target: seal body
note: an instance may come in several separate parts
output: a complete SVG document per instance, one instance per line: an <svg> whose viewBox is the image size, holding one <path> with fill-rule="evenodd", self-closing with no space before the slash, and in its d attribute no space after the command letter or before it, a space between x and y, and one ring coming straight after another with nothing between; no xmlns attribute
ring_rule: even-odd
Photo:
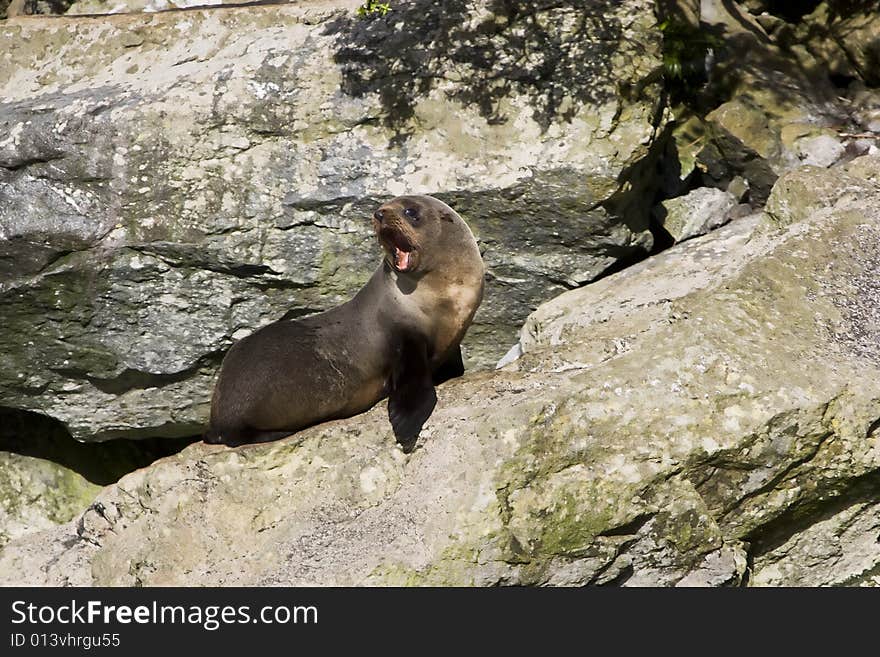
<svg viewBox="0 0 880 657"><path fill-rule="evenodd" d="M235 343L224 358L212 399L210 424L204 441L233 445L277 439L325 420L348 417L366 410L388 395L389 417L397 440L407 452L414 447L418 434L436 404L435 384L463 372L459 345L483 297L484 267L476 241L466 223L449 206L430 196L401 196L378 208L371 222L385 254L381 265L354 298L342 305L307 318L274 322Z"/></svg>

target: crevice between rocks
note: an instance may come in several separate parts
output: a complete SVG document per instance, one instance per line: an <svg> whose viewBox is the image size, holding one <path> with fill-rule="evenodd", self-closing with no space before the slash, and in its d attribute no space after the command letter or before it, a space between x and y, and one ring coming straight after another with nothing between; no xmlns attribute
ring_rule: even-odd
<svg viewBox="0 0 880 657"><path fill-rule="evenodd" d="M63 153L58 152L49 154L29 157L25 157L15 161L0 161L0 168L4 169L11 172L19 171L35 165L46 164L65 158Z"/></svg>
<svg viewBox="0 0 880 657"><path fill-rule="evenodd" d="M747 562L746 574L741 585L747 587L757 559L779 548L796 535L819 523L834 517L855 505L867 503L875 503L880 497L880 469L876 469L860 476L830 491L818 493L813 499L793 506L767 523L757 527L741 538L749 546L746 552Z"/></svg>
<svg viewBox="0 0 880 657"><path fill-rule="evenodd" d="M622 587L630 579L634 576L635 570L633 565L630 564L623 567L618 574L617 574L612 578L597 585L604 587Z"/></svg>
<svg viewBox="0 0 880 657"><path fill-rule="evenodd" d="M675 125L674 120L661 127L662 117L668 100L664 95L653 119L655 133L647 154L621 173L618 180L619 191L601 205L610 215L618 217L635 232L645 225L652 236L650 249L631 249L617 258L614 263L600 273L593 282L621 271L665 250L674 244L672 237L659 221L652 210L669 197L663 188L664 169L670 167L669 147ZM684 189L679 195L685 194L691 189ZM676 153L673 164L678 165Z"/></svg>
<svg viewBox="0 0 880 657"><path fill-rule="evenodd" d="M149 465L158 459L175 454L187 446L201 439L199 435L176 438L113 439L102 442L82 443L74 439L61 422L38 413L0 406L0 450L54 462L79 474L89 481L102 486L114 483L130 472Z"/></svg>
<svg viewBox="0 0 880 657"><path fill-rule="evenodd" d="M104 379L87 375L79 370L60 368L52 368L55 373L69 378L85 380L100 391L106 394L121 395L133 389L160 388L187 380L199 369L199 363L196 366L173 374L157 374L129 368L125 369L117 377Z"/></svg>
<svg viewBox="0 0 880 657"><path fill-rule="evenodd" d="M792 473L796 472L800 467L812 461L817 455L827 440L834 436L834 432L828 432L821 436L815 445L804 455L791 461L763 484L753 490L749 491L729 504L721 513L717 520L722 521L735 511L740 511L748 500L767 494L777 489L780 483L793 478Z"/></svg>

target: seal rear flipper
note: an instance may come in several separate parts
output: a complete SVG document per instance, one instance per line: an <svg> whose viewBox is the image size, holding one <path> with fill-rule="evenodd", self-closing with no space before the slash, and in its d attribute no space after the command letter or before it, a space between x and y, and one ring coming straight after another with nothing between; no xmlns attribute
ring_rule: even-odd
<svg viewBox="0 0 880 657"><path fill-rule="evenodd" d="M434 385L439 385L448 380L462 376L465 370L464 368L460 346L456 346L444 362L434 370L432 377Z"/></svg>
<svg viewBox="0 0 880 657"><path fill-rule="evenodd" d="M222 444L223 440L222 433L212 428L208 428L204 433L202 438L204 443L211 444Z"/></svg>
<svg viewBox="0 0 880 657"><path fill-rule="evenodd" d="M403 340L391 376L389 391L388 414L396 439L405 453L411 452L415 445L423 425L434 409L437 399L426 351L426 346L423 341Z"/></svg>
<svg viewBox="0 0 880 657"><path fill-rule="evenodd" d="M222 444L231 447L235 447L247 444L268 442L285 438L296 432L292 430L270 431L261 431L250 428L222 429L216 429L211 427L203 434L203 442L210 444Z"/></svg>
<svg viewBox="0 0 880 657"><path fill-rule="evenodd" d="M234 430L224 429L217 429L211 426L203 435L203 442L210 444L220 444L232 447L238 446L250 442L250 437L246 431L238 429Z"/></svg>

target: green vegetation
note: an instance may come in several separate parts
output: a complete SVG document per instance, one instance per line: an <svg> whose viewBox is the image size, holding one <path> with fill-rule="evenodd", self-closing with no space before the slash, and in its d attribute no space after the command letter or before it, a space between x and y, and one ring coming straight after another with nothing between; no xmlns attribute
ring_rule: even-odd
<svg viewBox="0 0 880 657"><path fill-rule="evenodd" d="M722 41L719 37L703 28L682 21L667 19L660 23L659 28L663 35L663 72L667 85L677 100L688 100L707 80L707 75L713 54L721 47Z"/></svg>
<svg viewBox="0 0 880 657"><path fill-rule="evenodd" d="M659 28L663 35L663 62L665 75L669 78L683 81L695 75L701 75L705 67L705 59L712 49L721 45L718 37L700 28L681 21L667 19L660 23Z"/></svg>
<svg viewBox="0 0 880 657"><path fill-rule="evenodd" d="M384 3L373 0L369 0L357 9L357 15L361 17L373 17L377 15L383 16L391 10L390 3Z"/></svg>

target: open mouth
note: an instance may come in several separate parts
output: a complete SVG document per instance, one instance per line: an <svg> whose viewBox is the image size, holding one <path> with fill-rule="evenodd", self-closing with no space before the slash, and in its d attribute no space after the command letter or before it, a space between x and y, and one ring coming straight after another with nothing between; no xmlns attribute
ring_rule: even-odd
<svg viewBox="0 0 880 657"><path fill-rule="evenodd" d="M414 270L418 263L418 254L416 248L404 234L396 230L388 229L382 229L380 233L380 239L390 258L390 262L395 269L400 272L409 272Z"/></svg>
<svg viewBox="0 0 880 657"><path fill-rule="evenodd" d="M405 251L399 248L395 247L393 254L393 264L396 269L400 271L408 271L411 269L413 260L414 260L412 251Z"/></svg>

